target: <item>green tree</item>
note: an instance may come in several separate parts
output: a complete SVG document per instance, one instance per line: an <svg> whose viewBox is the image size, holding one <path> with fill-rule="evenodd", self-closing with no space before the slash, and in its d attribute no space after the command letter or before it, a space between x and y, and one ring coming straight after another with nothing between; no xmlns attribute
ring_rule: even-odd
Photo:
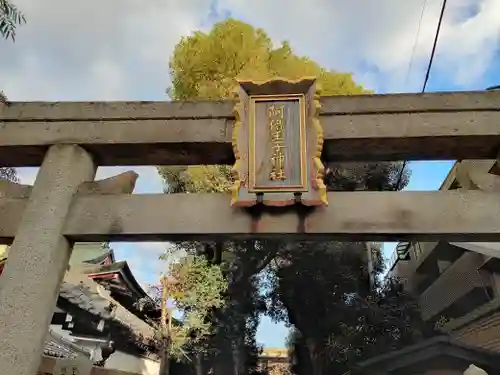
<svg viewBox="0 0 500 375"><path fill-rule="evenodd" d="M16 31L16 27L26 22L25 16L17 9L17 7L7 0L0 0L0 36L5 39L12 39L12 41L15 41ZM1 89L0 92L0 104L7 104L8 99ZM2 172L0 168L0 178L6 178L1 176L3 176L12 175L12 170L7 172L6 169Z"/></svg>
<svg viewBox="0 0 500 375"><path fill-rule="evenodd" d="M366 248L363 243L309 242L290 244L288 251L281 251L270 277L270 303L269 314L276 320L288 323L296 329L291 339L295 362L294 373L305 374L343 373L349 370L357 361L414 343L424 335L432 334L432 327L428 327L421 319L417 302L413 297L403 291L402 286L395 280L382 280L383 267L381 256L375 265L373 282L371 285L366 260Z"/></svg>
<svg viewBox="0 0 500 375"><path fill-rule="evenodd" d="M271 255L272 243L251 241L243 241L239 242L215 243L186 242L178 243L174 251L179 250L191 256L200 257L207 260L209 264L219 268L227 280L227 288L224 294L225 306L213 309L210 321L214 328L213 335L201 344L206 348L203 352L203 364L207 370L211 367L216 374L224 370L224 373L255 373L257 366L257 357L260 350L255 341L255 335L260 315L265 311L265 301L259 292L261 281L258 275L275 255Z"/></svg>
<svg viewBox="0 0 500 375"><path fill-rule="evenodd" d="M183 38L176 46L170 64L170 72L172 80L172 85L168 92L173 99L180 100L205 99L210 100L217 100L229 98L234 87L236 78L255 79L265 79L278 76L292 79L304 76L316 76L321 84L324 95L344 95L363 94L368 92L361 86L354 83L351 74L338 72L322 68L315 62L305 57L294 55L289 44L285 42L278 49L273 49L272 42L265 32L242 22L230 19L215 25L209 33L196 32L193 36Z"/></svg>
<svg viewBox="0 0 500 375"><path fill-rule="evenodd" d="M16 6L7 0L0 0L0 36L6 39L12 39L14 42L16 35L16 27L26 22L25 16L23 14Z"/></svg>
<svg viewBox="0 0 500 375"><path fill-rule="evenodd" d="M6 167L0 167L0 180L7 180L13 182L19 182L19 179L16 171L14 168Z"/></svg>
<svg viewBox="0 0 500 375"><path fill-rule="evenodd" d="M355 83L351 74L323 68L309 58L293 54L290 45L285 41L279 48L273 49L272 42L265 32L242 22L230 19L215 25L209 33L197 32L192 36L182 38L175 48L170 63L170 71L172 85L167 91L173 100L219 100L229 98L233 89L237 78L264 79L277 76L293 79L303 76L317 76L324 96L343 95L355 95L372 93ZM350 163L346 164L330 163L327 167L326 183L333 189L352 190L357 189L380 190L394 190L401 173L402 163ZM231 166L198 166L182 167L160 168L160 173L164 178L169 192L191 191L206 192L225 192L230 185ZM400 185L404 186L408 179L408 174L403 172Z"/></svg>
<svg viewBox="0 0 500 375"><path fill-rule="evenodd" d="M323 68L309 58L295 55L287 41L276 49L265 32L242 22L230 19L215 25L208 33L198 32L182 39L175 48L170 61L171 87L166 91L173 100L219 100L229 98L234 88L236 78L265 79L278 76L292 79L304 76L316 76L322 87L324 95L348 95L371 93L355 83L351 74ZM250 371L242 364L252 362L248 352L251 345L254 354L258 349L255 344L255 329L248 329L260 312L265 311L259 291L262 281L258 273L268 268L273 259L285 259L281 256L276 258L280 251L287 255L288 244L257 241L243 241L227 243L182 243L177 245L188 254L202 254L212 262L219 265L229 281L226 297L227 303L225 307L214 312L214 322L219 328L211 339L210 345L217 349L218 354L211 359L216 373L241 373ZM401 172L401 163L332 164L328 165L326 182L331 190L345 190L368 189L376 190L395 189L400 176L404 186L409 175ZM226 193L231 183L231 166L189 166L159 167L159 173L164 179L167 193L197 192L214 193ZM301 263L299 258L290 258L296 263Z"/></svg>
<svg viewBox="0 0 500 375"><path fill-rule="evenodd" d="M160 356L161 360L160 375L168 375L172 363L171 358L178 362L186 362L203 355L208 348L206 344L207 338L212 335L214 327L210 318L213 310L222 308L225 303L224 294L227 289L227 281L218 266L209 263L204 257L188 255L170 263L167 272L167 276L162 277L162 283L151 288L153 299L146 298L139 301L139 305L144 308L144 304L152 303L162 307L162 320L148 322L156 328L156 344L161 351ZM174 309L182 317L174 321L173 315ZM173 306L168 305L173 302Z"/></svg>
<svg viewBox="0 0 500 375"><path fill-rule="evenodd" d="M209 318L213 309L218 309L224 306L225 302L223 296L227 289L227 281L218 266L209 263L204 257L188 255L182 258L178 262L172 263L169 275L176 281L170 286L169 294L175 303L175 307L183 316L181 324L173 328L172 343L170 354L180 359L182 358L182 348L189 344L195 344L201 341L212 333L213 327Z"/></svg>

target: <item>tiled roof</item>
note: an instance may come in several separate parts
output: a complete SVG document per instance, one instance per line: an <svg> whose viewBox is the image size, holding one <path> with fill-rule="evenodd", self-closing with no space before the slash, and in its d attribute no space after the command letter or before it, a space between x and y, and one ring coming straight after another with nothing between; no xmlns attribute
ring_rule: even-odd
<svg viewBox="0 0 500 375"><path fill-rule="evenodd" d="M113 320L118 322L131 329L134 333L142 335L145 337L154 337L154 329L148 324L136 316L111 298L107 291L92 280L84 273L77 269L69 271L66 275L60 290L60 297L74 305L106 320ZM110 302L115 304L113 312L110 308Z"/></svg>
<svg viewBox="0 0 500 375"><path fill-rule="evenodd" d="M43 354L47 356L58 358L73 359L77 357L78 353L70 348L51 340L46 342L45 345Z"/></svg>
<svg viewBox="0 0 500 375"><path fill-rule="evenodd" d="M500 353L463 343L445 335L441 335L428 339L407 347L376 356L356 364L355 373L359 371L364 374L369 374L376 371L380 373L395 373L400 370L403 371L420 363L428 362L434 358L445 357L449 360L459 359L482 367L486 365L492 369L495 374L500 370Z"/></svg>
<svg viewBox="0 0 500 375"><path fill-rule="evenodd" d="M58 358L73 359L81 356L90 357L90 352L66 340L61 336L50 330L46 340L43 354L47 356Z"/></svg>
<svg viewBox="0 0 500 375"><path fill-rule="evenodd" d="M83 283L74 284L63 281L61 285L59 296L76 306L80 308L104 319L111 319L112 317L110 309L110 302L100 296L96 289L95 289L90 286Z"/></svg>

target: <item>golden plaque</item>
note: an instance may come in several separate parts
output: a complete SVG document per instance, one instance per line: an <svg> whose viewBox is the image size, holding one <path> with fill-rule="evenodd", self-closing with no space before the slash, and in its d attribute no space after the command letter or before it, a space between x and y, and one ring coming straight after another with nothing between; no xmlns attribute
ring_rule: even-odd
<svg viewBox="0 0 500 375"><path fill-rule="evenodd" d="M233 168L235 182L232 188L232 196L231 205L236 206L252 206L259 203L270 206L285 206L299 203L309 206L327 205L326 188L323 181L324 168L320 158L323 145L323 133L319 118L320 104L320 92L315 78L307 77L293 81L277 78L263 82L239 80L235 96L236 102L234 110L235 120L232 141L236 162Z"/></svg>

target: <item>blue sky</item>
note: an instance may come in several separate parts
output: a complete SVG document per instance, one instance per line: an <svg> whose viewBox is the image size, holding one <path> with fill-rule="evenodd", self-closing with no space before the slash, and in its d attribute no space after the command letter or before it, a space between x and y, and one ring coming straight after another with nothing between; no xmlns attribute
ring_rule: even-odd
<svg viewBox="0 0 500 375"><path fill-rule="evenodd" d="M287 39L297 53L309 56L327 68L353 72L356 80L379 93L394 92L418 92L422 84L442 0L427 0L420 32L416 33L424 0L381 0L376 2L331 0L276 0L272 2L261 0L188 0L174 3L167 0L151 0L140 5L133 0L99 2L95 0L75 3L64 0L16 0L16 4L26 13L28 24L19 30L16 44L3 42L0 64L0 86L12 100L39 100L48 101L71 100L166 100L165 89L169 85L168 60L174 46L181 37L200 29L206 31L217 21L232 16L264 29L276 44ZM427 91L480 90L500 82L500 0L456 0L449 3L436 56ZM155 282L164 265L156 259L166 246L162 243L114 244L117 259L126 259L140 282L144 284ZM411 162L412 176L407 190L433 190L438 188L451 167L452 162ZM257 340L268 347L283 347L287 328L262 318ZM140 174L135 193L158 193L162 191L162 184L153 167L133 168ZM24 183L33 183L37 169L24 168L19 171ZM99 168L98 178L107 177L132 168ZM386 244L385 254L389 256L393 245ZM287 12L286 17L276 17L284 8ZM88 19L93 19L89 28Z"/></svg>

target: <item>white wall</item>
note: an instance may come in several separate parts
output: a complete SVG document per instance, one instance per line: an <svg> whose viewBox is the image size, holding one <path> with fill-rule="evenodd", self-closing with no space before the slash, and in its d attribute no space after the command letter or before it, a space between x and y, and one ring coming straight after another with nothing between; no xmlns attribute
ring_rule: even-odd
<svg viewBox="0 0 500 375"><path fill-rule="evenodd" d="M122 352L117 351L106 361L105 368L110 369L115 369L125 371L134 372L138 374L147 375L158 375L160 367L158 362L149 359L138 357L133 356Z"/></svg>

